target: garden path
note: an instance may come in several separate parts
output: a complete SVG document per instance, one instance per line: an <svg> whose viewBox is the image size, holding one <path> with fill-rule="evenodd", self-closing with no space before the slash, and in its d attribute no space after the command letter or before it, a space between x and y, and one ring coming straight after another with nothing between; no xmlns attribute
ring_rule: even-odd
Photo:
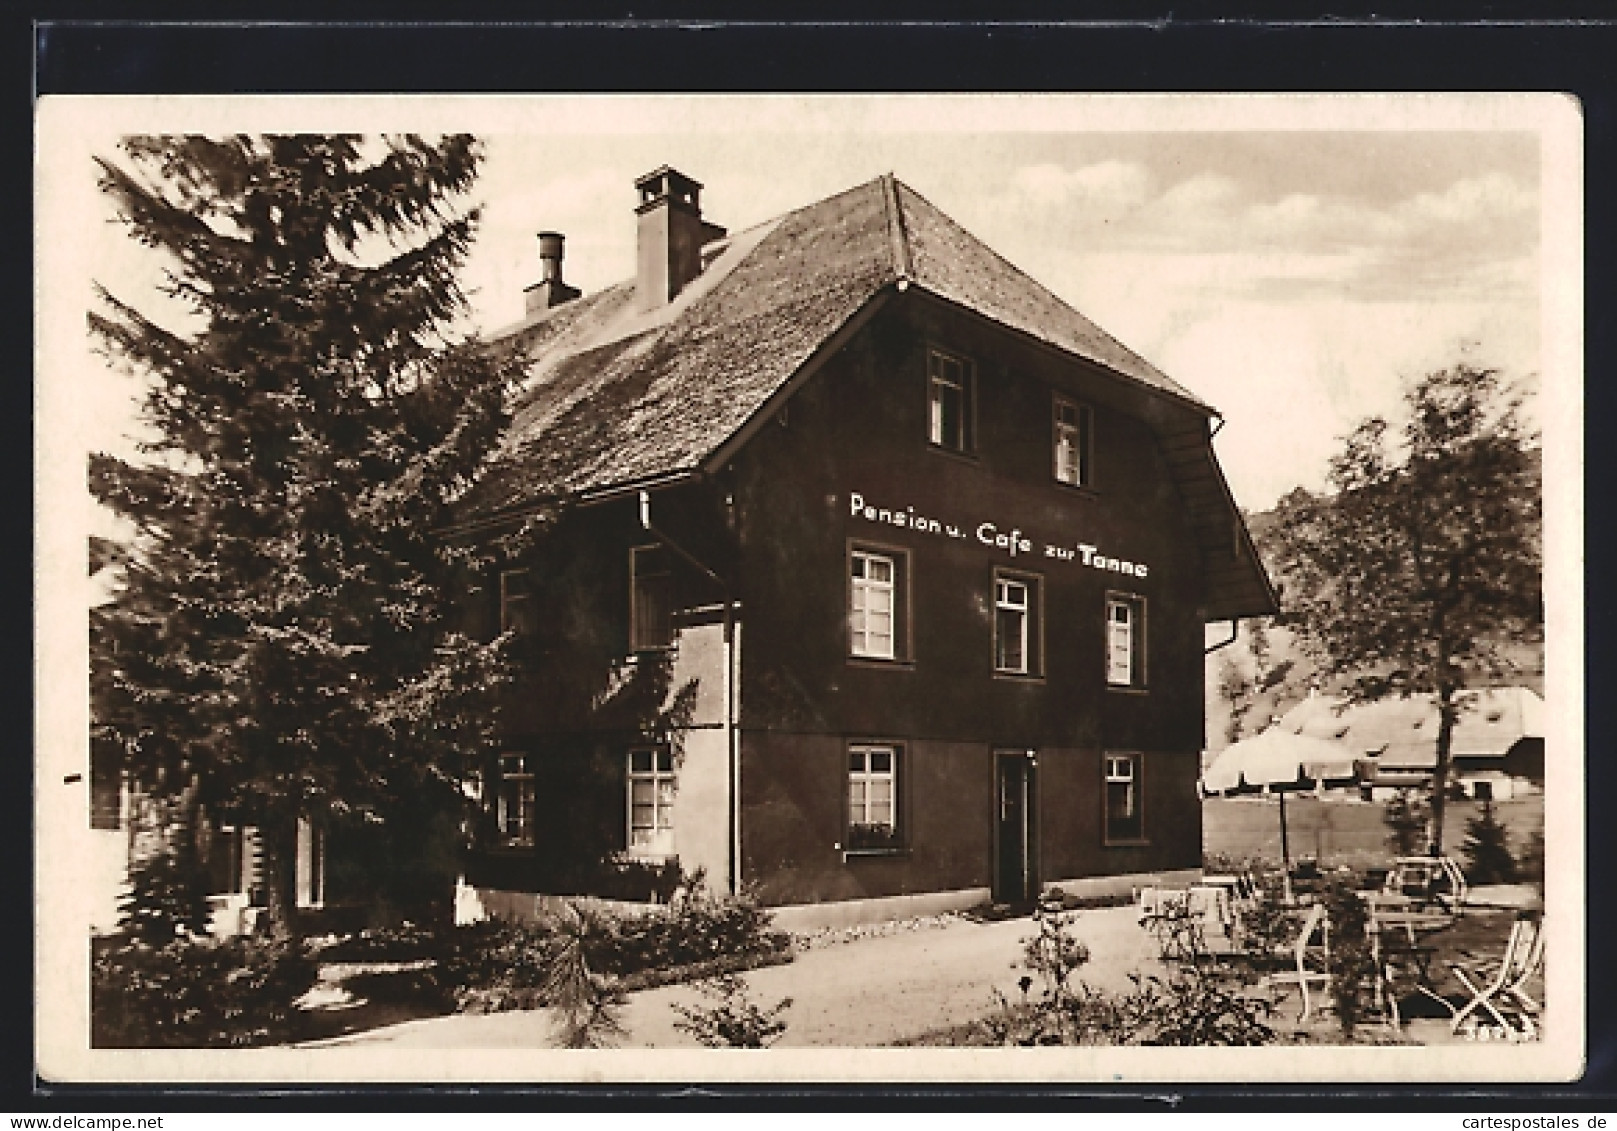
<svg viewBox="0 0 1617 1131"><path fill-rule="evenodd" d="M1037 931L1029 917L989 923L954 917L932 928L831 943L806 951L789 964L750 971L745 976L752 1000L766 1007L789 995L794 1003L784 1016L789 1027L779 1046L869 1047L982 1017L993 1008L995 989L1014 999L1021 974L1022 942ZM372 1048L549 1048L552 1027L544 1010L486 1015L457 1015L413 1021L323 1042L327 1045ZM1091 959L1079 973L1090 985L1110 991L1127 990L1129 972L1154 967L1154 945L1138 925L1136 907L1126 906L1078 911L1073 934L1090 949ZM702 1001L692 986L671 986L632 993L622 1018L628 1034L622 1048L695 1047L696 1041L675 1029L673 1005Z"/></svg>

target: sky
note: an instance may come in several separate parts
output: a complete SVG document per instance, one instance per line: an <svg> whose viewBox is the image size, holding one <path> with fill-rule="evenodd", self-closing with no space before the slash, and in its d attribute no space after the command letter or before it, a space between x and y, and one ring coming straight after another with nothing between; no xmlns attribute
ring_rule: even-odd
<svg viewBox="0 0 1617 1131"><path fill-rule="evenodd" d="M703 182L703 215L735 232L888 171L1223 414L1215 447L1239 504L1261 510L1297 484L1318 489L1337 439L1368 414L1396 414L1404 381L1461 358L1496 366L1530 386L1541 374L1546 156L1538 116L1503 98L1417 100L1061 98L635 98L456 100L427 108L329 100L282 115L265 128L468 128L485 138L487 159L473 197L483 206L479 238L464 269L473 322L486 333L522 317L522 287L538 278L535 232L550 228L566 234L566 280L589 293L633 274L635 177L666 163ZM120 128L172 129L173 107L107 107L63 137L61 178L40 188L61 194L89 270L71 281L88 306L91 278L140 303L156 280L154 259L111 222L96 192L89 154L111 152ZM86 352L80 431L89 446L128 451L132 384ZM237 106L188 107L183 128L249 128L266 104L242 99Z"/></svg>

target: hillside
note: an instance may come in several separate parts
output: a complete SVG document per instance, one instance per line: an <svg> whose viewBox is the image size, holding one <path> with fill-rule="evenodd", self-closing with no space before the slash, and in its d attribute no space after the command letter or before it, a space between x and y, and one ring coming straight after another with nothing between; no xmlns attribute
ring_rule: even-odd
<svg viewBox="0 0 1617 1131"><path fill-rule="evenodd" d="M1205 656L1205 758L1209 759L1236 739L1255 735L1308 695L1311 687L1328 694L1342 690L1348 680L1321 678L1318 663L1301 648L1292 630L1284 626L1284 617L1261 621L1255 635L1252 621L1242 621L1236 641ZM1544 695L1544 646L1542 640L1501 643L1513 671L1480 685L1525 686ZM1278 518L1278 508L1245 515L1254 543L1262 553L1271 540ZM1208 626L1208 648L1228 637L1227 623ZM1287 604L1282 580L1270 565L1271 576L1280 587L1282 612ZM1231 729L1238 708L1231 698L1238 695L1240 720L1239 729ZM1534 467L1540 466L1535 450Z"/></svg>

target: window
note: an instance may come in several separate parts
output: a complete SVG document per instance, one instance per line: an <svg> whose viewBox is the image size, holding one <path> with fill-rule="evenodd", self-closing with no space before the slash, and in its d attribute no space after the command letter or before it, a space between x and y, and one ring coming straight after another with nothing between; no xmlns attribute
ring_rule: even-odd
<svg viewBox="0 0 1617 1131"><path fill-rule="evenodd" d="M631 550L631 651L642 651L666 648L672 643L672 571L667 550L660 545L636 547Z"/></svg>
<svg viewBox="0 0 1617 1131"><path fill-rule="evenodd" d="M928 355L929 397L928 425L930 442L935 446L960 453L970 453L974 447L973 424L973 368L970 361L931 350Z"/></svg>
<svg viewBox="0 0 1617 1131"><path fill-rule="evenodd" d="M629 751L628 780L629 822L628 835L628 851L633 855L673 856L673 805L676 789L671 750L664 748L639 748Z"/></svg>
<svg viewBox="0 0 1617 1131"><path fill-rule="evenodd" d="M522 634L532 633L536 629L534 604L529 573L526 569L503 570L500 576L500 598L501 604L500 623L501 631Z"/></svg>
<svg viewBox="0 0 1617 1131"><path fill-rule="evenodd" d="M995 601L994 642L995 671L1002 674L1040 675L1041 631L1039 601L1039 581L1038 577L996 571L994 578Z"/></svg>
<svg viewBox="0 0 1617 1131"><path fill-rule="evenodd" d="M1106 660L1107 682L1112 687L1141 688L1145 687L1144 643L1145 639L1144 601L1136 597L1124 595L1109 595L1106 604Z"/></svg>
<svg viewBox="0 0 1617 1131"><path fill-rule="evenodd" d="M850 552L849 640L851 654L855 657L884 660L903 660L908 658L907 621L907 554L899 550L853 547Z"/></svg>
<svg viewBox="0 0 1617 1131"><path fill-rule="evenodd" d="M501 775L497 797L497 822L501 838L505 844L515 846L531 846L534 842L535 783L530 761L531 755L520 752L502 753L500 760Z"/></svg>
<svg viewBox="0 0 1617 1131"><path fill-rule="evenodd" d="M1084 486L1090 483L1090 450L1092 426L1092 414L1088 406L1078 404L1063 397L1055 396L1053 412L1053 473L1057 481L1076 486Z"/></svg>
<svg viewBox="0 0 1617 1131"><path fill-rule="evenodd" d="M1141 799L1141 757L1137 754L1107 754L1105 758L1105 838L1108 843L1136 842L1144 840Z"/></svg>
<svg viewBox="0 0 1617 1131"><path fill-rule="evenodd" d="M122 763L116 746L103 742L93 742L91 748L90 771L90 829L104 831L115 831L121 828L123 789Z"/></svg>
<svg viewBox="0 0 1617 1131"><path fill-rule="evenodd" d="M846 843L848 851L894 849L902 847L898 807L898 776L901 750L894 745L853 745L848 750L848 824Z"/></svg>

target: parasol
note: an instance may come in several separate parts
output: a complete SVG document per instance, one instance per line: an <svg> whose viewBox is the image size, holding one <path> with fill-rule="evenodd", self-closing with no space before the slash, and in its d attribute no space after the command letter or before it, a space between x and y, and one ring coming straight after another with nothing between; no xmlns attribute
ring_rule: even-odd
<svg viewBox="0 0 1617 1131"><path fill-rule="evenodd" d="M1271 791L1279 796L1283 869L1289 893L1289 857L1284 800L1286 790L1311 789L1323 783L1347 784L1357 780L1358 772L1353 751L1340 743L1270 728L1256 736L1233 744L1220 753L1202 774L1202 791L1207 794Z"/></svg>

